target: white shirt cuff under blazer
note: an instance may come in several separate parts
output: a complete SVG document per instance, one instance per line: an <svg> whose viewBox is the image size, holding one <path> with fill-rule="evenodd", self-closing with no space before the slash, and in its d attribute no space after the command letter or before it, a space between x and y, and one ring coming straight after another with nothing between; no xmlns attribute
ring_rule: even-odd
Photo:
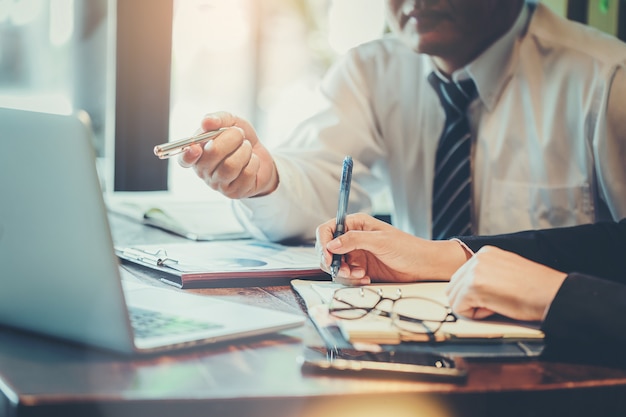
<svg viewBox="0 0 626 417"><path fill-rule="evenodd" d="M558 227L626 217L626 44L589 27L564 19L540 3L525 6L511 30L469 65L453 74L453 78L473 77L480 96L470 106L469 113L473 136L473 231L479 234L505 233L525 229ZM351 154L355 163L348 212L367 211L371 204L370 195L389 183L394 208L392 223L405 231L426 238L430 237L432 188L435 152L445 116L437 96L426 79L434 67L429 56L414 53L392 35L354 48L333 66L321 84L324 106L296 129L283 143L273 149L280 177L279 190L268 196L238 201L246 224L259 235L274 241L289 238L314 238L316 226L336 215L342 158Z"/></svg>

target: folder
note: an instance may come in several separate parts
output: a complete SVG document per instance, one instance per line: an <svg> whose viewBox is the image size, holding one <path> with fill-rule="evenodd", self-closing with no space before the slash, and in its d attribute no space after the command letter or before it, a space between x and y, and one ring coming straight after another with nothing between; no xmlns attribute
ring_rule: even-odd
<svg viewBox="0 0 626 417"><path fill-rule="evenodd" d="M218 285L224 281L239 285L248 282L252 285L260 285L265 282L272 283L298 278L327 279L328 275L321 270L318 256L314 246L292 246L251 239L173 243L154 245L117 246L114 251L121 260L160 272L159 279L164 282L180 288L198 288Z"/></svg>

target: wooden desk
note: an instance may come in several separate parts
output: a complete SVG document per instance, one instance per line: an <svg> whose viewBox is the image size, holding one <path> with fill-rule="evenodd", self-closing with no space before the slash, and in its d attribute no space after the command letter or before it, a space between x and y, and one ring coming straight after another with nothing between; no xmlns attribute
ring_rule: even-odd
<svg viewBox="0 0 626 417"><path fill-rule="evenodd" d="M600 367L536 361L522 362L469 362L469 379L463 384L403 380L316 376L301 373L297 360L303 348L303 338L316 337L314 329L308 325L284 333L196 350L146 358L127 358L70 345L6 329L0 329L0 416L234 416L368 417L373 416L458 416L465 415L488 416L626 416L626 371ZM204 289L195 291L272 308L304 314L291 288L286 286ZM147 229L114 220L114 234L118 241L132 243L175 238L154 229Z"/></svg>

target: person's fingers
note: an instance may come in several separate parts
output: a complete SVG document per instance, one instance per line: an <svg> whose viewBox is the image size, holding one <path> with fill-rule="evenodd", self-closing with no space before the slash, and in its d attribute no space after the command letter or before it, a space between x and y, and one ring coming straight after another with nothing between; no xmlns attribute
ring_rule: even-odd
<svg viewBox="0 0 626 417"><path fill-rule="evenodd" d="M258 173L261 167L261 162L257 155L253 153L251 153L247 164L239 177L231 184L231 188L239 194L250 195L253 191L259 189L258 181L259 181L257 173Z"/></svg>
<svg viewBox="0 0 626 417"><path fill-rule="evenodd" d="M354 251L347 254L343 255L342 260L344 261L341 263L347 265L349 269L349 276L352 278L359 279L365 277L367 269L367 254L362 251Z"/></svg>
<svg viewBox="0 0 626 417"><path fill-rule="evenodd" d="M468 265L471 260L467 262L452 275L445 289L445 293L448 298L449 305L454 311L454 307L458 305L459 293L462 286L462 280L466 270L470 266Z"/></svg>
<svg viewBox="0 0 626 417"><path fill-rule="evenodd" d="M259 165L257 159L252 159L252 148L249 142L242 137L240 129L228 129L214 139L205 144L201 156L195 163L194 168L198 176L212 188L231 198L238 198L243 196L255 186L255 178Z"/></svg>
<svg viewBox="0 0 626 417"><path fill-rule="evenodd" d="M476 268L478 264L477 257L470 259L453 274L446 288L445 292L448 298L449 306L455 314L473 319L484 319L494 314L494 311L485 306L482 300L483 296L480 291L479 287L474 287L474 281L476 278Z"/></svg>
<svg viewBox="0 0 626 417"><path fill-rule="evenodd" d="M355 278L341 274L338 274L334 281L335 282L344 285L349 286L353 286L368 285L371 283L371 279L369 277Z"/></svg>
<svg viewBox="0 0 626 417"><path fill-rule="evenodd" d="M465 316L473 315L472 309L475 307L472 302L471 285L473 270L473 262L471 260L467 262L452 275L445 292L448 297L449 304L454 313Z"/></svg>
<svg viewBox="0 0 626 417"><path fill-rule="evenodd" d="M235 126L239 120L237 116L229 112L221 111L207 114L206 114L201 121L201 128L205 131L216 130L220 128L226 127Z"/></svg>
<svg viewBox="0 0 626 417"><path fill-rule="evenodd" d="M366 254L361 251L356 251L342 256L342 261L338 272L336 281L344 284L345 285L363 285L371 283L371 277L367 273Z"/></svg>
<svg viewBox="0 0 626 417"><path fill-rule="evenodd" d="M318 248L318 253L320 257L320 262L327 267L329 266L332 260L332 253L328 249L326 245L333 239L333 235L335 228L335 221L336 220L332 219L320 225L316 229L316 248Z"/></svg>
<svg viewBox="0 0 626 417"><path fill-rule="evenodd" d="M477 320L481 320L489 317L495 314L492 310L485 308L477 307L473 307L475 308L468 309L461 313L460 314L466 317Z"/></svg>
<svg viewBox="0 0 626 417"><path fill-rule="evenodd" d="M203 153L202 146L198 144L195 144L190 146L183 152L179 155L178 160L179 165L185 168L188 168L194 165L199 160Z"/></svg>
<svg viewBox="0 0 626 417"><path fill-rule="evenodd" d="M359 250L367 251L377 255L380 251L381 244L387 244L388 240L385 236L379 233L359 230L348 230L346 233L328 242L327 247L328 250L333 253L344 254L354 251Z"/></svg>
<svg viewBox="0 0 626 417"><path fill-rule="evenodd" d="M198 162L208 171L207 175L212 176L217 169L222 167L226 160L236 153L246 141L240 129L231 128L224 131L213 139L208 141L204 144L202 156ZM231 165L238 161L235 159L230 161ZM239 154L239 159L243 156Z"/></svg>
<svg viewBox="0 0 626 417"><path fill-rule="evenodd" d="M252 147L248 141L243 141L240 147L221 161L219 164L208 177L207 181L218 185L217 190L228 197L235 198L242 195L246 195L256 187L257 176L260 166L260 161L252 152Z"/></svg>
<svg viewBox="0 0 626 417"><path fill-rule="evenodd" d="M328 252L324 249L323 245L321 244L319 240L316 240L315 249L318 257L320 269L328 273L330 273L330 261L327 261L328 255L327 257Z"/></svg>
<svg viewBox="0 0 626 417"><path fill-rule="evenodd" d="M224 131L212 139L207 141L204 145L196 144L190 145L178 158L179 165L185 168L188 168L197 164L206 164L204 168L211 174L223 159L225 155L229 155L237 150L245 139L245 134L242 128L236 127Z"/></svg>
<svg viewBox="0 0 626 417"><path fill-rule="evenodd" d="M216 182L229 183L234 181L244 173L250 162L252 157L252 148L248 140L244 140L237 148L233 149L227 157L223 159L213 172L212 175L212 180Z"/></svg>
<svg viewBox="0 0 626 417"><path fill-rule="evenodd" d="M388 225L368 215L361 213L357 213L346 216L346 226L347 232L336 239L333 238L334 231L336 230L336 219L331 219L318 226L316 233L317 240L324 245L331 243L331 252L343 254L359 248L357 242L362 239L367 241L368 236L354 237L349 237L356 233L374 230L373 226L377 227L381 224Z"/></svg>
<svg viewBox="0 0 626 417"><path fill-rule="evenodd" d="M252 125L247 121L231 113L222 111L205 115L201 122L201 129L204 131L216 130L222 128L228 128L232 127L241 131L243 137L251 141L252 145L258 144L258 139L255 131Z"/></svg>

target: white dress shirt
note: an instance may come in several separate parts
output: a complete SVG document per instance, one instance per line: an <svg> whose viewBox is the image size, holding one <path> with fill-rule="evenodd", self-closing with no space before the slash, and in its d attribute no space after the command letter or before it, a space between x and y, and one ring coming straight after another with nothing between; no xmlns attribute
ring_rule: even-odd
<svg viewBox="0 0 626 417"><path fill-rule="evenodd" d="M480 95L469 108L473 134L473 227L476 234L497 234L526 229L558 227L626 217L626 44L586 26L561 18L540 3L525 5L512 29L469 65L453 74L453 78L474 78ZM316 226L336 215L341 162L345 155L351 155L355 161L349 207L349 213L369 210L373 193L389 186L393 202L392 223L402 230L428 239L431 233L431 200L435 153L445 117L437 96L426 78L434 68L430 57L415 53L393 36L356 47L332 67L320 87L325 99L324 108L300 125L284 143L273 149L280 182L276 191L267 196L235 201L235 208L241 220L256 236L272 240L292 238L314 239Z"/></svg>

